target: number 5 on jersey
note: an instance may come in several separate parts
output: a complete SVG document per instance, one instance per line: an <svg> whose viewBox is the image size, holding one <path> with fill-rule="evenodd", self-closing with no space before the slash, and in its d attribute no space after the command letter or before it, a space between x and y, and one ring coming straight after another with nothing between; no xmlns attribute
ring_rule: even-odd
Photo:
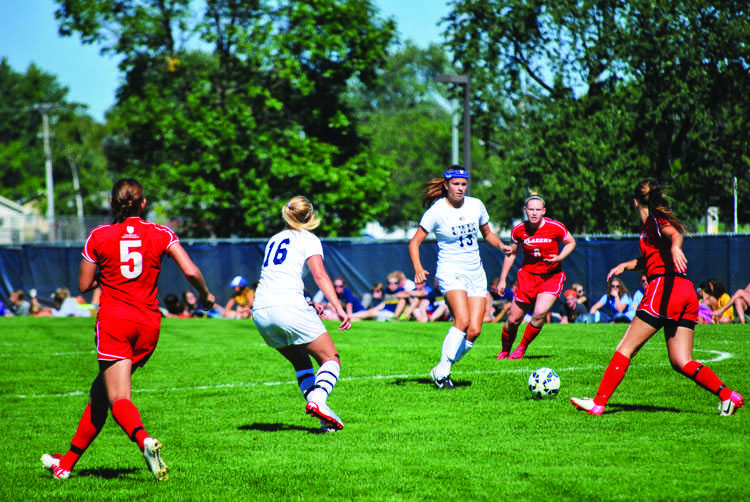
<svg viewBox="0 0 750 502"><path fill-rule="evenodd" d="M142 244L141 240L122 240L120 243L120 258L121 264L120 268L122 276L128 279L134 279L141 275L143 268L143 255L138 251L132 251L131 248L140 248Z"/></svg>

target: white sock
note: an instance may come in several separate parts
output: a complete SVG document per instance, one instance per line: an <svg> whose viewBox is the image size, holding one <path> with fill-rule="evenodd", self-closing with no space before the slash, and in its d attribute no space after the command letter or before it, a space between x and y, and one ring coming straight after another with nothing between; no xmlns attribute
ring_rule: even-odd
<svg viewBox="0 0 750 502"><path fill-rule="evenodd" d="M452 326L446 335L442 346L441 359L436 370L437 376L441 378L450 375L451 367L456 360L456 356L460 347L465 339L465 334L456 327Z"/></svg>
<svg viewBox="0 0 750 502"><path fill-rule="evenodd" d="M471 342L464 338L464 340L460 346L459 345L459 350L455 358L454 363L456 363L461 360L466 353L473 347L473 342Z"/></svg>
<svg viewBox="0 0 750 502"><path fill-rule="evenodd" d="M328 396L332 391L340 375L340 364L334 360L327 360L319 368L315 376L315 387L308 395L308 401L325 402Z"/></svg>

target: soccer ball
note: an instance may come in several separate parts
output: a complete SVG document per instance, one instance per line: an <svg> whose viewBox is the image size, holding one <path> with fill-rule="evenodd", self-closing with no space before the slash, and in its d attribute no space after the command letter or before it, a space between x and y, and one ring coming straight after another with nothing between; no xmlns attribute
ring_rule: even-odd
<svg viewBox="0 0 750 502"><path fill-rule="evenodd" d="M554 397L558 393L560 386L560 379L556 372L549 368L539 368L531 373L528 380L529 389L534 398L540 399L550 397Z"/></svg>

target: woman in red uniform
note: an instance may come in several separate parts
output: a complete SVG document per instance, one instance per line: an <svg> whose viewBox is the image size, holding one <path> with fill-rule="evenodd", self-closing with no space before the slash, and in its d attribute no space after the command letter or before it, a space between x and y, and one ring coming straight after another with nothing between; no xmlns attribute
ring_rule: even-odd
<svg viewBox="0 0 750 502"><path fill-rule="evenodd" d="M121 179L113 186L111 203L115 223L96 227L90 234L84 246L79 276L79 289L84 293L101 286L100 306L95 329L99 373L91 385L89 400L66 455L42 455L42 463L58 479L67 479L75 464L103 427L109 410L117 423L142 452L149 469L157 480L167 480L168 468L161 456L161 443L146 432L137 409L131 400L131 374L145 364L155 349L159 336L161 316L158 306L156 285L163 257L167 255L173 259L190 283L198 292L203 308L208 309L213 305L214 295L209 292L202 274L192 261L170 228L145 221L139 217L146 204L141 184L133 179Z"/></svg>
<svg viewBox="0 0 750 502"><path fill-rule="evenodd" d="M522 359L530 342L534 340L541 330L546 320L547 314L563 290L565 276L560 262L572 252L576 244L575 240L562 223L545 217L546 209L544 200L538 194L532 194L526 200L524 209L527 215L527 221L517 224L511 231L511 253L505 257L499 283L497 288L500 295L504 294L508 274L515 261L519 246L524 250L522 265L517 274L516 290L507 319L502 330L502 348L496 359ZM524 331L522 339L515 351L510 353L520 325L528 311L532 311L531 318ZM563 248L559 249L559 242L563 242Z"/></svg>
<svg viewBox="0 0 750 502"><path fill-rule="evenodd" d="M698 302L693 283L686 278L687 260L682 250L684 226L674 215L664 194L664 187L649 178L638 183L634 192L634 203L643 223L640 238L641 257L619 264L608 272L607 280L625 271L645 269L649 282L636 314L618 345L604 374L595 398L571 398L572 404L592 415L601 415L609 399L624 377L631 360L640 349L659 329L664 328L670 362L674 370L680 372L720 398L719 410L721 415L731 415L745 403L743 397L725 385L712 370L692 358L694 331L698 318Z"/></svg>

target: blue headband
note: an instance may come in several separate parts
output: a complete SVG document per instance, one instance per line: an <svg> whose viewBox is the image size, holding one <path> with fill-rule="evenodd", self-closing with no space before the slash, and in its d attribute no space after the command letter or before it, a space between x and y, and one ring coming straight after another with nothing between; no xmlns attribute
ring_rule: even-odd
<svg viewBox="0 0 750 502"><path fill-rule="evenodd" d="M468 171L462 168L457 168L451 169L445 171L443 175L445 181L455 178L462 178L469 179L469 175Z"/></svg>

